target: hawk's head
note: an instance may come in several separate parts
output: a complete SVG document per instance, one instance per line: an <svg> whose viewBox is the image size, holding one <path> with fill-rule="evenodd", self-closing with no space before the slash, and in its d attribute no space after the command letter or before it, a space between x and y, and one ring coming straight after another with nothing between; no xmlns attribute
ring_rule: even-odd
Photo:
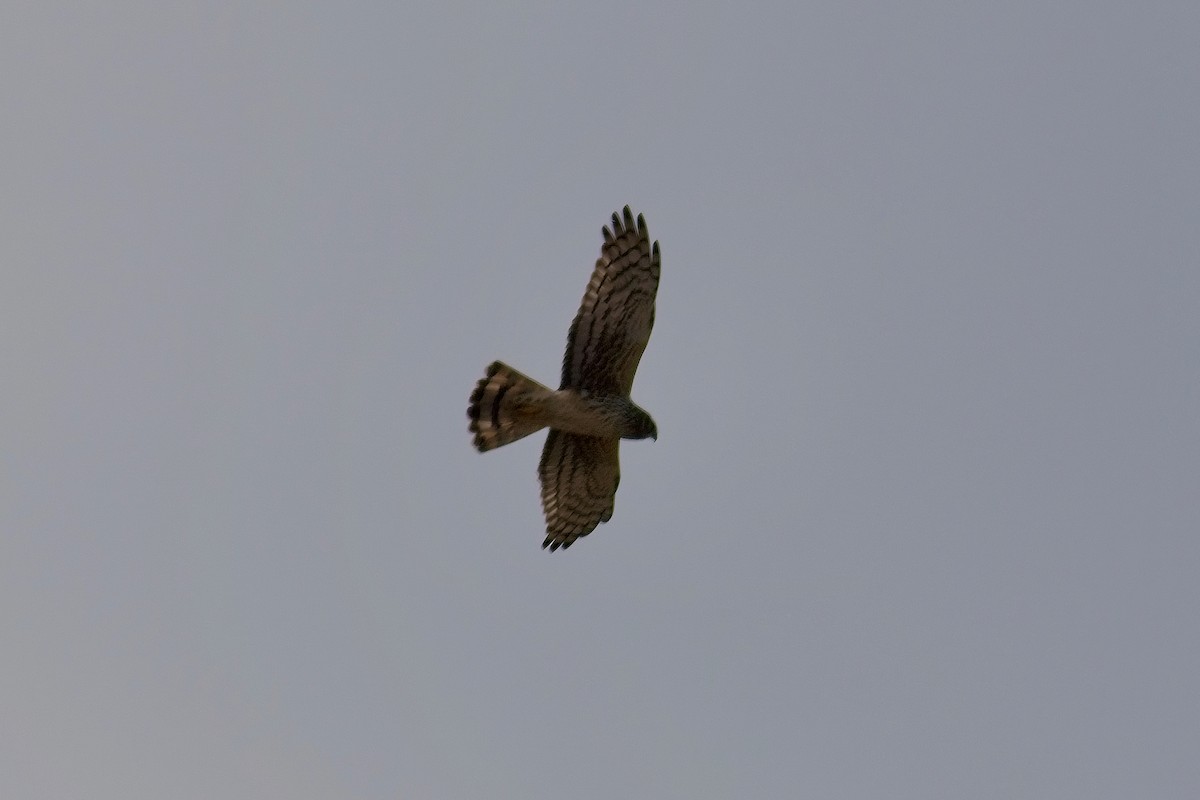
<svg viewBox="0 0 1200 800"><path fill-rule="evenodd" d="M656 425L652 418L641 408L631 404L628 414L626 428L622 438L635 439L653 438L656 442L657 436L657 430Z"/></svg>

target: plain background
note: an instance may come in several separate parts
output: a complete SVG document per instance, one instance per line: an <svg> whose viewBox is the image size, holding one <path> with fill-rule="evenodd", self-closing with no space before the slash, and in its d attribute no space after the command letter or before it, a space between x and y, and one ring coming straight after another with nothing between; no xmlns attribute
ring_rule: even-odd
<svg viewBox="0 0 1200 800"><path fill-rule="evenodd" d="M0 17L0 794L7 798L1107 798L1200 796L1200 48L1196 2L1019 2L621 3L6 3ZM541 436L483 456L471 449L464 409L473 383L495 357L555 385L565 339L610 214L629 202L664 249L657 324L633 392L659 423L659 441L624 443L615 518L565 553L544 553L536 473Z"/></svg>

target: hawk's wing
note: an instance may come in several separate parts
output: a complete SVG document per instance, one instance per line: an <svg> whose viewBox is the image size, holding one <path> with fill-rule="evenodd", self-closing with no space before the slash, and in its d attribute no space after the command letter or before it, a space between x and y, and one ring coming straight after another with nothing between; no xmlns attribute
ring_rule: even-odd
<svg viewBox="0 0 1200 800"><path fill-rule="evenodd" d="M546 520L547 537L542 545L553 550L569 547L578 537L586 535L611 518L619 479L618 440L580 436L552 429L548 434L539 467L542 488L541 497Z"/></svg>
<svg viewBox="0 0 1200 800"><path fill-rule="evenodd" d="M587 390L599 393L629 396L637 366L648 341L654 320L655 298L660 276L660 255L657 241L651 246L648 229L641 214L634 220L630 208L625 206L622 219L614 212L612 230L603 228L604 242L579 310L570 329L563 365L561 388Z"/></svg>

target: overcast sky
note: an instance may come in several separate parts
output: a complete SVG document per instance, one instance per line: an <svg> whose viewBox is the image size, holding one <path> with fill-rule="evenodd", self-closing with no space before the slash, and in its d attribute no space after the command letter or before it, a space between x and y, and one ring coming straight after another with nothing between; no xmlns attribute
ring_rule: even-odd
<svg viewBox="0 0 1200 800"><path fill-rule="evenodd" d="M1200 796L1200 11L1195 2L864 2L693 4L6 3L0 22L0 796L25 800L245 798L1179 798ZM664 252L656 327L633 388L661 435L624 445L615 517L567 552L545 553L536 474L541 435L482 456L471 447L465 411L471 387L494 358L556 386L565 339L611 213L630 203Z"/></svg>

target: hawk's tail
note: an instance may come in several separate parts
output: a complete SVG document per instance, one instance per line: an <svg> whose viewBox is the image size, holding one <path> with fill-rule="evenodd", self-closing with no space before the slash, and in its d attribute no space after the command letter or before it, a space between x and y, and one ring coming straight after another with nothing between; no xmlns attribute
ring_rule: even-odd
<svg viewBox="0 0 1200 800"><path fill-rule="evenodd" d="M536 432L545 426L536 401L552 393L550 389L501 362L495 361L487 369L485 377L479 380L471 396L467 413L470 419L469 430L474 433L474 445L479 451L484 452L507 444Z"/></svg>

